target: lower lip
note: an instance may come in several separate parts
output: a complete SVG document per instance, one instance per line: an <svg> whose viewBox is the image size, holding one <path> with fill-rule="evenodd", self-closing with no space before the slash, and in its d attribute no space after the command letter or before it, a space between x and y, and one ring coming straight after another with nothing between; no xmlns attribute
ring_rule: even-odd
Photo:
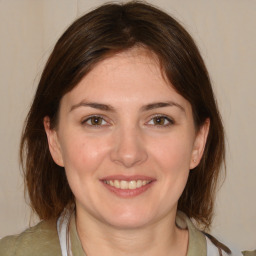
<svg viewBox="0 0 256 256"><path fill-rule="evenodd" d="M135 197L145 192L146 191L153 185L154 181L151 182L139 188L133 189L123 189L117 188L113 186L107 184L103 182L102 183L107 189L115 194L120 197L125 198L130 198Z"/></svg>

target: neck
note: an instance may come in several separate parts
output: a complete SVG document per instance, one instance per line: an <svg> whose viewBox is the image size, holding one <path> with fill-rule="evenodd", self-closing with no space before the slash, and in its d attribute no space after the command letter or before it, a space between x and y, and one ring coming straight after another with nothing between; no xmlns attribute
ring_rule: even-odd
<svg viewBox="0 0 256 256"><path fill-rule="evenodd" d="M185 256L187 251L188 241L188 231L179 229L175 224L175 216L167 216L157 222L145 227L126 229L117 228L103 223L96 219L92 220L93 217L85 218L81 218L78 212L76 222L78 234L84 250L87 256L96 255L109 255L114 256L118 255L137 256L142 256L146 255L149 256L176 255Z"/></svg>

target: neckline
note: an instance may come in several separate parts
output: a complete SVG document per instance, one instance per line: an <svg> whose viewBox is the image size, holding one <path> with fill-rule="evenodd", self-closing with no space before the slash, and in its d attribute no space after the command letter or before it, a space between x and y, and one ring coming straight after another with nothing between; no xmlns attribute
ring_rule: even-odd
<svg viewBox="0 0 256 256"><path fill-rule="evenodd" d="M176 215L176 224L179 228L184 229L188 229L189 235L188 247L187 256L205 256L207 253L206 239L203 233L197 229L190 219L182 212L178 211ZM86 256L81 243L77 230L76 225L75 213L74 211L68 216L66 215L59 218L58 223L58 228L61 223L61 230L66 230L66 233L60 237L60 233L58 229L60 240L60 244L64 243L64 239L67 245L66 248L66 252L69 247L71 248L70 255L75 256ZM63 254L63 256L69 255L68 252L67 254ZM70 232L68 237L67 232ZM70 239L63 238L63 236L67 238Z"/></svg>

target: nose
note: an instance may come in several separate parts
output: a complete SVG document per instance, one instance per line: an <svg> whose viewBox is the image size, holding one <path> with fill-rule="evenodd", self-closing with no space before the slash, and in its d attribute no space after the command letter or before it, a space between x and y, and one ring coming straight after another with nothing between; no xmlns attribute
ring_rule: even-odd
<svg viewBox="0 0 256 256"><path fill-rule="evenodd" d="M110 156L112 161L118 164L122 165L127 168L130 168L136 165L137 165L141 164L147 160L148 156L146 149L145 144L142 137L143 137L139 128L134 127L128 128L126 126L126 129L121 129L115 133L114 138L114 143Z"/></svg>

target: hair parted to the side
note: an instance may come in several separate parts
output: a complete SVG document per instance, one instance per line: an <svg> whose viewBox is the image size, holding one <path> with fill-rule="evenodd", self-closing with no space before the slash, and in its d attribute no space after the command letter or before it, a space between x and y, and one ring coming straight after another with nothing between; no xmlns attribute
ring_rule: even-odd
<svg viewBox="0 0 256 256"><path fill-rule="evenodd" d="M100 61L116 53L128 50L134 47L143 47L157 56L163 72L178 93L191 103L195 125L198 129L208 117L210 121L210 129L204 153L200 163L195 169L190 171L188 182L178 204L178 209L197 221L203 227L207 228L211 225L217 181L220 175L221 165L225 159L224 136L223 128L206 67L192 38L177 21L162 11L146 3L135 1L122 4L105 4L76 20L64 33L56 44L52 53L49 58L41 77L34 99L26 120L20 146L20 157L24 172L24 177L32 208L38 215L40 219L57 218L64 208L74 204L74 197L67 181L64 168L55 164L49 152L47 139L43 124L44 116L50 116L52 130L58 125L58 111L61 98L76 86L83 77Z"/></svg>

